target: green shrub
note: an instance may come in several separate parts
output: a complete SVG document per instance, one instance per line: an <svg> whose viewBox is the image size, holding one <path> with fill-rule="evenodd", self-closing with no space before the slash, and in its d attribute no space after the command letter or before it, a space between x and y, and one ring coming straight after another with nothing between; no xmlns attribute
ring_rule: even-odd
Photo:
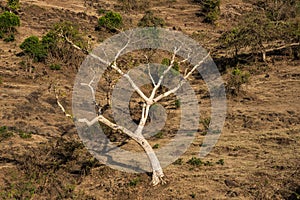
<svg viewBox="0 0 300 200"><path fill-rule="evenodd" d="M191 196L190 197L194 199L196 196L196 195L197 194L193 193L189 195Z"/></svg>
<svg viewBox="0 0 300 200"><path fill-rule="evenodd" d="M220 13L220 0L193 0L196 2L201 4L202 5L202 9L201 10L197 15L202 16L204 16L204 22L210 23L214 23L219 17Z"/></svg>
<svg viewBox="0 0 300 200"><path fill-rule="evenodd" d="M13 13L6 11L0 15L0 32L2 36L2 38L4 38L4 34L8 34L12 33L16 31L15 27L20 26L20 20L18 16Z"/></svg>
<svg viewBox="0 0 300 200"><path fill-rule="evenodd" d="M54 31L50 31L45 35L43 36L41 42L44 47L47 51L51 51L55 49L57 45L58 39L57 33L56 35Z"/></svg>
<svg viewBox="0 0 300 200"><path fill-rule="evenodd" d="M221 159L217 161L216 164L223 165L224 165L225 161L224 163L224 159Z"/></svg>
<svg viewBox="0 0 300 200"><path fill-rule="evenodd" d="M173 69L177 72L179 72L180 67L178 62L175 61L173 64Z"/></svg>
<svg viewBox="0 0 300 200"><path fill-rule="evenodd" d="M61 69L61 65L59 64L51 64L50 67L51 70L60 70Z"/></svg>
<svg viewBox="0 0 300 200"><path fill-rule="evenodd" d="M33 61L38 61L36 62L43 61L47 56L47 52L43 45L42 44L37 36L31 36L27 38L26 38L20 46L20 47L26 55L27 54L35 60Z"/></svg>
<svg viewBox="0 0 300 200"><path fill-rule="evenodd" d="M162 65L169 66L171 64L171 60L167 58L163 58L162 62L161 63Z"/></svg>
<svg viewBox="0 0 300 200"><path fill-rule="evenodd" d="M158 133L154 135L154 137L159 139L163 138L163 132L161 131L159 132Z"/></svg>
<svg viewBox="0 0 300 200"><path fill-rule="evenodd" d="M205 17L204 22L210 23L214 23L219 17L220 13L219 10L215 10L213 11L212 11L208 13L207 14Z"/></svg>
<svg viewBox="0 0 300 200"><path fill-rule="evenodd" d="M155 144L155 146L154 144L152 148L154 149L158 149L159 148L159 144Z"/></svg>
<svg viewBox="0 0 300 200"><path fill-rule="evenodd" d="M103 16L99 18L98 23L99 27L104 27L110 30L110 31L114 31L122 26L122 17L119 13L115 13L115 12L110 11Z"/></svg>
<svg viewBox="0 0 300 200"><path fill-rule="evenodd" d="M130 187L131 186L135 186L141 181L139 177L137 178L135 178L129 182Z"/></svg>
<svg viewBox="0 0 300 200"><path fill-rule="evenodd" d="M180 99L176 99L175 102L175 106L176 108L180 108L181 104L181 103Z"/></svg>
<svg viewBox="0 0 300 200"><path fill-rule="evenodd" d="M172 72L172 74L176 76L177 75L179 75L179 68L180 70L179 63L175 61L174 61L171 72ZM162 62L160 63L165 66L169 66L171 64L171 60L167 58L163 58ZM161 72L162 74L162 69L164 70L164 68L162 68L160 74Z"/></svg>
<svg viewBox="0 0 300 200"><path fill-rule="evenodd" d="M205 167L206 166L213 166L214 164L214 163L210 161L207 161L203 163Z"/></svg>
<svg viewBox="0 0 300 200"><path fill-rule="evenodd" d="M146 11L145 15L143 17L138 24L139 27L163 27L165 24L164 20L161 18L154 16L153 12L151 11Z"/></svg>
<svg viewBox="0 0 300 200"><path fill-rule="evenodd" d="M201 166L203 163L200 158L192 157L187 163L192 165L195 166Z"/></svg>
<svg viewBox="0 0 300 200"><path fill-rule="evenodd" d="M18 9L20 4L19 1L20 0L7 0L7 7L13 10L17 10Z"/></svg>
<svg viewBox="0 0 300 200"><path fill-rule="evenodd" d="M178 165L182 165L183 163L183 162L182 158L180 158L178 159L171 164Z"/></svg>
<svg viewBox="0 0 300 200"><path fill-rule="evenodd" d="M27 139L32 137L32 133L30 132L28 133L21 131L20 130L19 135L22 139Z"/></svg>
<svg viewBox="0 0 300 200"><path fill-rule="evenodd" d="M240 91L241 86L244 84L249 82L249 78L250 76L249 72L245 72L240 70L240 69L237 68L233 70L227 83L227 85L226 87L228 91L231 95L237 96Z"/></svg>

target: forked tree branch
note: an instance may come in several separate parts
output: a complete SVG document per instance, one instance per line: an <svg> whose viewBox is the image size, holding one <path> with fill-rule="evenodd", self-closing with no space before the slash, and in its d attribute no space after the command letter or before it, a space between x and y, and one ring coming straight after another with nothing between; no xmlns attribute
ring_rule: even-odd
<svg viewBox="0 0 300 200"><path fill-rule="evenodd" d="M60 109L62 110L66 117L71 118L73 121L73 116L66 111L66 110L60 102L59 99L59 93L54 85L54 91L56 99L56 101Z"/></svg>
<svg viewBox="0 0 300 200"><path fill-rule="evenodd" d="M171 69L174 66L176 55L182 47L174 48L170 64L163 72L160 76L158 82L156 83L153 78L151 74L149 62L148 63L148 74L154 86L152 92L148 98L135 83L129 75L124 73L117 65L117 60L119 57L128 46L131 42L130 34L125 36L129 39L124 46L118 51L112 63L110 63L97 56L94 54L89 54L107 66L111 66L115 70L121 75L126 78L132 87L139 95L145 102L142 107L142 112L140 120L138 126L134 132L130 131L125 127L118 125L112 122L108 119L103 116L101 112L98 112L98 116L91 120L84 118L78 119L78 122L84 123L88 126L91 126L96 123L100 122L106 125L112 129L121 131L126 134L137 142L145 151L150 161L152 168L153 173L152 180L152 184L156 185L160 183L165 183L163 180L164 174L157 157L154 151L148 142L142 134L147 120L149 116L149 111L152 104L164 98L177 91L195 70L202 64L203 64L210 54L209 53L196 65L188 72L186 71L182 79L176 87L166 92L155 97L158 89L161 85L165 76ZM95 71L93 71L95 75L89 83L81 83L82 86L86 86L89 88L93 98L93 102L98 106L95 99L95 93L94 89L92 85L96 79L96 75ZM64 113L68 117L73 117L65 112L66 111L62 105L58 100L58 96L56 93L57 102L59 106ZM83 50L76 45L66 37L64 36L67 42L69 42L75 49ZM191 58L189 53L188 57L180 62L181 63L188 61Z"/></svg>
<svg viewBox="0 0 300 200"><path fill-rule="evenodd" d="M142 132L146 123L146 121L148 117L150 105L148 105L144 104L143 106L141 119L137 129L133 132L129 130L125 127L113 123L102 115L100 112L98 117L96 117L90 121L85 118L79 119L78 118L78 122L86 123L88 126L92 126L94 124L98 122L100 122L106 125L112 129L114 130L118 130L126 134L137 142L145 151L150 161L153 173L152 178L152 182L153 186L154 186L160 183L166 183L163 179L164 175L158 159L154 151L151 146L142 134ZM90 83L90 84L82 83L81 84L89 87L93 97L95 96L95 94L94 90L90 85L92 82L95 78L94 76L93 79Z"/></svg>
<svg viewBox="0 0 300 200"><path fill-rule="evenodd" d="M191 71L187 72L184 73L187 75L184 75L183 79L181 79L178 85L172 89L162 94L161 94L153 99L153 102L157 102L166 97L170 95L171 94L175 93L178 89L180 89L183 84L196 69L203 64L208 57L209 57L210 53L208 53L205 57L194 66Z"/></svg>

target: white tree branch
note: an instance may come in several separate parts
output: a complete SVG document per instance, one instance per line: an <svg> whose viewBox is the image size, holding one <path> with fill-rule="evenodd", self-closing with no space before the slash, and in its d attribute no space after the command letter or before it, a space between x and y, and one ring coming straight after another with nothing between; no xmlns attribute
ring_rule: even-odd
<svg viewBox="0 0 300 200"><path fill-rule="evenodd" d="M173 93L174 93L183 85L184 81L186 81L191 74L202 64L203 64L208 57L209 57L210 53L208 53L205 57L194 66L191 71L188 72L179 83L176 87L162 94L161 94L155 98L154 97L153 102L157 102L161 100L163 98L168 96Z"/></svg>
<svg viewBox="0 0 300 200"><path fill-rule="evenodd" d="M147 62L148 74L154 87L156 86L156 83L151 73L150 65L148 56L146 54L145 56L147 60Z"/></svg>
<svg viewBox="0 0 300 200"><path fill-rule="evenodd" d="M58 105L65 115L67 117L72 119L73 121L73 116L71 114L67 113L66 109L65 109L61 103L60 104L58 92L54 86L55 98L56 96L56 101Z"/></svg>
<svg viewBox="0 0 300 200"><path fill-rule="evenodd" d="M106 125L112 129L121 131L126 134L137 142L143 148L147 155L150 161L153 173L152 178L152 182L153 186L154 186L160 183L160 182L164 184L165 183L163 180L164 174L159 161L154 151L151 146L142 134L142 132L146 123L149 113L150 105L144 103L143 106L142 110L142 114L139 125L138 125L137 129L133 132L122 126L116 124L105 118L100 112L99 115L90 121L85 118L82 119L78 119L78 122L86 123L88 126L92 126L94 124L99 121L100 122ZM95 77L93 77L89 84L83 83L80 85L84 85L89 87L94 99L95 93L93 88L91 85L94 81Z"/></svg>
<svg viewBox="0 0 300 200"><path fill-rule="evenodd" d="M205 62L205 61L210 55L210 53L208 53L200 62L193 67L191 71L187 73L184 77L184 79L187 79L200 65Z"/></svg>
<svg viewBox="0 0 300 200"><path fill-rule="evenodd" d="M175 61L176 54L177 54L181 47L177 49L175 46L174 50L170 64L167 68L165 71L164 69L164 71L160 77L158 82L153 89L149 98L151 102L152 105L153 101L153 100L158 89L161 85L164 77L170 70L173 66Z"/></svg>

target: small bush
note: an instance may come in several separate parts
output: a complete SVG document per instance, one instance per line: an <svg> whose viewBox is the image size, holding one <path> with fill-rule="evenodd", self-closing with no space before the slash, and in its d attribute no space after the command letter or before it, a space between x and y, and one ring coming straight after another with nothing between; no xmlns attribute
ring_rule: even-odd
<svg viewBox="0 0 300 200"><path fill-rule="evenodd" d="M135 178L129 182L130 187L131 186L135 186L141 181L139 177L137 178Z"/></svg>
<svg viewBox="0 0 300 200"><path fill-rule="evenodd" d="M163 27L165 24L164 20L161 18L154 16L153 12L151 11L146 11L145 15L143 17L138 24L139 27Z"/></svg>
<svg viewBox="0 0 300 200"><path fill-rule="evenodd" d="M159 148L159 144L155 144L155 146L154 144L152 148L154 149L158 149Z"/></svg>
<svg viewBox="0 0 300 200"><path fill-rule="evenodd" d="M7 11L6 11L0 15L0 38L5 38L5 35L13 33L16 31L16 27L19 26L20 26L20 20L18 16L13 13L11 13Z"/></svg>
<svg viewBox="0 0 300 200"><path fill-rule="evenodd" d="M122 26L122 17L119 13L115 13L115 12L110 11L103 16L99 18L98 23L99 27L104 27L110 30L110 31L114 31Z"/></svg>
<svg viewBox="0 0 300 200"><path fill-rule="evenodd" d="M172 74L176 76L180 74L179 73L180 67L178 62L174 61L173 65L171 70ZM167 58L163 58L162 62L160 63L165 66L169 66L171 64L171 60Z"/></svg>
<svg viewBox="0 0 300 200"><path fill-rule="evenodd" d="M237 96L240 91L241 85L242 85L249 82L249 80L250 74L248 72L244 72L237 68L233 70L231 74L228 82L227 83L227 89L231 95Z"/></svg>
<svg viewBox="0 0 300 200"><path fill-rule="evenodd" d="M175 102L175 106L176 108L180 108L181 104L181 103L180 99L176 99Z"/></svg>
<svg viewBox="0 0 300 200"><path fill-rule="evenodd" d="M28 133L20 131L19 134L19 136L23 139L27 139L32 137L32 133L30 132Z"/></svg>
<svg viewBox="0 0 300 200"><path fill-rule="evenodd" d="M173 162L174 165L182 165L183 163L183 162L182 158L180 158Z"/></svg>
<svg viewBox="0 0 300 200"><path fill-rule="evenodd" d="M194 199L196 196L196 195L197 194L193 193L189 195L191 196L190 197Z"/></svg>
<svg viewBox="0 0 300 200"><path fill-rule="evenodd" d="M204 161L204 166L213 166L214 164L214 163L210 161L206 161L205 163Z"/></svg>
<svg viewBox="0 0 300 200"><path fill-rule="evenodd" d="M45 35L43 36L41 42L44 47L47 51L53 51L57 45L58 39L57 33L56 35L54 31L50 31Z"/></svg>
<svg viewBox="0 0 300 200"><path fill-rule="evenodd" d="M50 67L51 70L60 70L61 69L61 65L59 64L51 64Z"/></svg>
<svg viewBox="0 0 300 200"><path fill-rule="evenodd" d="M158 132L158 133L154 135L154 137L159 139L163 138L163 132L159 131L161 132Z"/></svg>
<svg viewBox="0 0 300 200"><path fill-rule="evenodd" d="M195 166L201 166L203 163L200 158L192 157L187 163L192 165Z"/></svg>
<svg viewBox="0 0 300 200"><path fill-rule="evenodd" d="M161 63L162 65L169 66L171 62L171 60L167 58L163 58L162 62Z"/></svg>
<svg viewBox="0 0 300 200"><path fill-rule="evenodd" d="M20 0L8 0L7 3L7 7L13 10L17 10L18 9L20 4L19 1Z"/></svg>
<svg viewBox="0 0 300 200"><path fill-rule="evenodd" d="M180 68L179 63L175 61L173 64L173 67L172 68L177 72L179 72Z"/></svg>
<svg viewBox="0 0 300 200"><path fill-rule="evenodd" d="M195 0L195 2L200 3L202 6L202 10L196 15L203 16L204 16L204 22L210 23L214 23L219 17L220 13L220 0Z"/></svg>
<svg viewBox="0 0 300 200"><path fill-rule="evenodd" d="M43 61L47 56L47 52L43 45L42 44L37 36L31 36L27 38L26 38L22 44L21 43L20 48L25 52L23 53L27 54L33 58L34 60L35 61L40 62L38 61Z"/></svg>
<svg viewBox="0 0 300 200"><path fill-rule="evenodd" d="M224 159L221 159L217 161L216 164L223 165L224 165Z"/></svg>

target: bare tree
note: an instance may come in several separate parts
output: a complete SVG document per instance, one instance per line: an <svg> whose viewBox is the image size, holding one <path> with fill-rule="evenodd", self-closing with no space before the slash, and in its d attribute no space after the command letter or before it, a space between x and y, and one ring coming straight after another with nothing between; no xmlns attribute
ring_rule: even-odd
<svg viewBox="0 0 300 200"><path fill-rule="evenodd" d="M160 183L165 184L164 173L160 163L154 151L149 143L144 137L143 133L149 114L150 107L154 104L160 101L174 93L181 88L184 83L190 78L195 70L204 63L210 58L209 53L208 53L195 65L186 69L181 79L175 87L161 93L159 89L161 87L165 77L170 71L174 65L176 61L176 55L184 45L184 42L179 46L174 48L170 62L169 66L165 67L163 71L158 78L152 77L151 70L148 62L148 76L150 77L152 84L152 90L148 97L141 89L133 80L131 76L123 71L118 65L117 60L124 52L130 43L136 42L137 41L132 41L130 35L128 35L128 41L123 45L115 55L112 62L107 61L92 53L88 55L92 57L103 64L109 66L128 81L136 93L143 99L141 116L137 128L133 131L132 131L125 127L117 124L112 121L103 115L101 105L97 103L95 92L93 85L97 78L95 74L89 82L85 82L79 83L83 86L88 87L93 98L92 101L96 108L98 109L97 116L91 120L89 120L86 118L82 118L76 119L78 122L83 123L90 127L95 124L100 122L111 128L111 129L120 131L124 133L134 140L142 147L146 154L151 164L152 172L152 182L153 186L154 186ZM179 64L187 63L191 60L191 55L189 53L186 58L176 63ZM70 117L71 115L67 114L65 110L59 101L57 101L58 105L66 115ZM76 48L81 49L69 40L66 40Z"/></svg>

